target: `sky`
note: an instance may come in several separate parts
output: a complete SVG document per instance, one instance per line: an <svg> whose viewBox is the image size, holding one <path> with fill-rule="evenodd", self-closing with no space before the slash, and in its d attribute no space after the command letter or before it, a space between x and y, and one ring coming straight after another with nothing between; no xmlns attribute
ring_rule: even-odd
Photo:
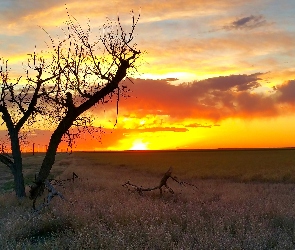
<svg viewBox="0 0 295 250"><path fill-rule="evenodd" d="M91 114L95 119L94 125L102 128L94 140L89 132L84 134L76 142L74 150L182 149L245 148L295 147L295 18L294 14L295 0L228 0L222 1L218 0L136 1L53 0L45 1L21 0L0 0L0 57L7 59L13 75L23 74L23 64L36 45L37 51L46 48L48 37L44 30L53 35L58 33L67 19L67 11L83 25L89 18L92 29L97 30L106 22L106 18L115 19L118 15L127 29L131 24L130 10L141 16L135 31L137 47L144 52L138 66L138 73L132 75L133 83L126 81L131 90L130 97L121 99L119 106L119 113L116 124L116 102L92 110ZM46 148L52 130L39 127L31 134L29 150L33 142L40 151ZM1 126L0 136L5 135L5 127ZM63 151L67 147L62 144Z"/></svg>

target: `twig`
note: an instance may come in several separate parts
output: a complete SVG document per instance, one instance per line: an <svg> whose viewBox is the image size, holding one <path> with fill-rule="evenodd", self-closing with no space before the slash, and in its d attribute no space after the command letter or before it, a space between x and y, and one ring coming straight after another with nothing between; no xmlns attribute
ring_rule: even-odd
<svg viewBox="0 0 295 250"><path fill-rule="evenodd" d="M179 184L185 186L185 185L189 185L194 187L197 188L195 185L182 181L179 181L177 177L175 176L171 176L172 172L172 167L170 167L166 173L165 173L160 182L159 185L152 188L143 188L141 185L140 187L134 184L130 183L130 181L128 181L121 186L128 188L127 189L130 191L136 191L141 195L143 195L143 192L148 191L152 191L158 189L160 190L160 195L162 195L162 187L165 187L170 193L174 194L174 190L167 185L167 182L169 178L170 178Z"/></svg>

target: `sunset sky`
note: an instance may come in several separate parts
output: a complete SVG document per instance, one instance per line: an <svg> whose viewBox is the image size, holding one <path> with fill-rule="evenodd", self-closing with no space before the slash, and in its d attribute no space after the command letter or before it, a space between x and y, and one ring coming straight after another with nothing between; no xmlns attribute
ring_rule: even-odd
<svg viewBox="0 0 295 250"><path fill-rule="evenodd" d="M111 103L102 107L98 107L90 113L95 117L95 125L104 127L97 140L93 140L87 132L76 144L75 150L108 150L218 148L281 147L295 147L295 0L228 0L140 1L54 0L45 1L23 0L1 0L0 5L0 57L8 59L13 75L23 75L22 62L26 62L27 54L32 52L36 46L39 51L45 48L49 38L43 30L53 35L58 32L67 18L66 4L68 10L83 26L89 17L91 27L96 31L104 24L107 17L114 19L119 15L125 28L131 24L130 10L134 10L135 16L140 13L141 17L135 32L137 47L144 52L138 66L138 73L132 76L134 84L125 80L132 91L129 98L120 100L118 122L114 127L116 119L116 102ZM30 140L43 150L48 143L51 131L40 127L31 134ZM0 137L4 139L5 127L1 126Z"/></svg>

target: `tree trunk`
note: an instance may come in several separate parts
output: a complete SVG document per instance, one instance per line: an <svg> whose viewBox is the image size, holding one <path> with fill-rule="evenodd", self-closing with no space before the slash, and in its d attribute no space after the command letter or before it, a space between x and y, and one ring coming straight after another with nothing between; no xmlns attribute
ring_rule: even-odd
<svg viewBox="0 0 295 250"><path fill-rule="evenodd" d="M72 123L76 118L79 114L78 115L73 113L74 112L69 112L63 119L58 126L52 135L48 146L46 154L44 158L39 172L36 181L38 183L43 183L48 177L52 167L55 161L56 152L59 145L63 136L70 127L71 127Z"/></svg>
<svg viewBox="0 0 295 250"><path fill-rule="evenodd" d="M55 161L56 152L58 147L60 143L64 133L58 130L56 130L52 135L50 140L46 154L44 158L39 172L37 177L36 182L44 182L48 177L50 173L52 167ZM66 132L67 130L63 131Z"/></svg>
<svg viewBox="0 0 295 250"><path fill-rule="evenodd" d="M14 186L16 195L19 199L26 196L25 189L23 173L22 159L18 135L18 132L11 130L10 131L11 146L13 159L14 160L12 173L14 177Z"/></svg>
<svg viewBox="0 0 295 250"><path fill-rule="evenodd" d="M43 184L48 177L50 173L52 167L55 161L56 152L59 145L63 136L67 130L71 127L72 123L72 121L76 119L76 116L75 118L72 112L66 115L60 123L57 128L52 135L48 146L46 154L44 158L39 172L34 185L31 186L30 193L30 199L31 199L35 200L42 192L43 194L44 188L45 187Z"/></svg>
<svg viewBox="0 0 295 250"><path fill-rule="evenodd" d="M16 195L18 198L22 198L26 196L25 190L24 179L22 171L22 163L15 163L14 166L15 170L13 174L14 176L14 186Z"/></svg>

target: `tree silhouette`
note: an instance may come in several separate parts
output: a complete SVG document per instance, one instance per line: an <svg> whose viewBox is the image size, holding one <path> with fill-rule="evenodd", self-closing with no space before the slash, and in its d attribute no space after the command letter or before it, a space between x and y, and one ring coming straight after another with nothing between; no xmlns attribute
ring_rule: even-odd
<svg viewBox="0 0 295 250"><path fill-rule="evenodd" d="M30 197L33 199L39 194L45 181L48 177L53 164L58 146L63 138L67 138L70 147L77 134L70 130L73 126L86 128L92 123L90 118L82 114L96 105L105 103L112 99L116 98L118 107L119 96L124 92L125 86L120 82L136 69L135 64L141 53L136 47L136 43L133 42L134 38L134 32L140 16L135 18L132 10L132 24L129 32L124 31L123 27L120 21L119 16L115 21L108 19L101 29L98 36L93 36L89 21L87 29L83 29L76 19L70 16L66 24L66 29L63 30L65 37L64 39L54 39L50 36L52 52L52 56L55 65L54 70L58 68L61 73L55 80L52 86L42 88L42 99L44 104L47 108L47 114L52 119L52 123L56 125L55 129L49 141L48 148L35 182L30 191Z"/></svg>
<svg viewBox="0 0 295 250"><path fill-rule="evenodd" d="M0 94L0 110L2 122L7 128L7 135L9 139L11 147L11 156L2 151L0 155L0 161L6 165L11 171L14 177L14 183L16 195L19 197L24 197L25 195L22 160L20 145L23 139L24 132L26 125L31 126L37 119L38 115L43 113L42 107L38 105L38 100L43 95L42 90L49 82L60 74L61 67L55 67L55 58L52 58L51 62L48 66L43 58L37 56L36 51L32 54L29 54L25 79L22 82L22 76L14 79L10 78L10 70L7 60L1 59L0 70L1 85ZM33 69L37 74L32 78L30 73ZM43 76L50 72L50 76Z"/></svg>

